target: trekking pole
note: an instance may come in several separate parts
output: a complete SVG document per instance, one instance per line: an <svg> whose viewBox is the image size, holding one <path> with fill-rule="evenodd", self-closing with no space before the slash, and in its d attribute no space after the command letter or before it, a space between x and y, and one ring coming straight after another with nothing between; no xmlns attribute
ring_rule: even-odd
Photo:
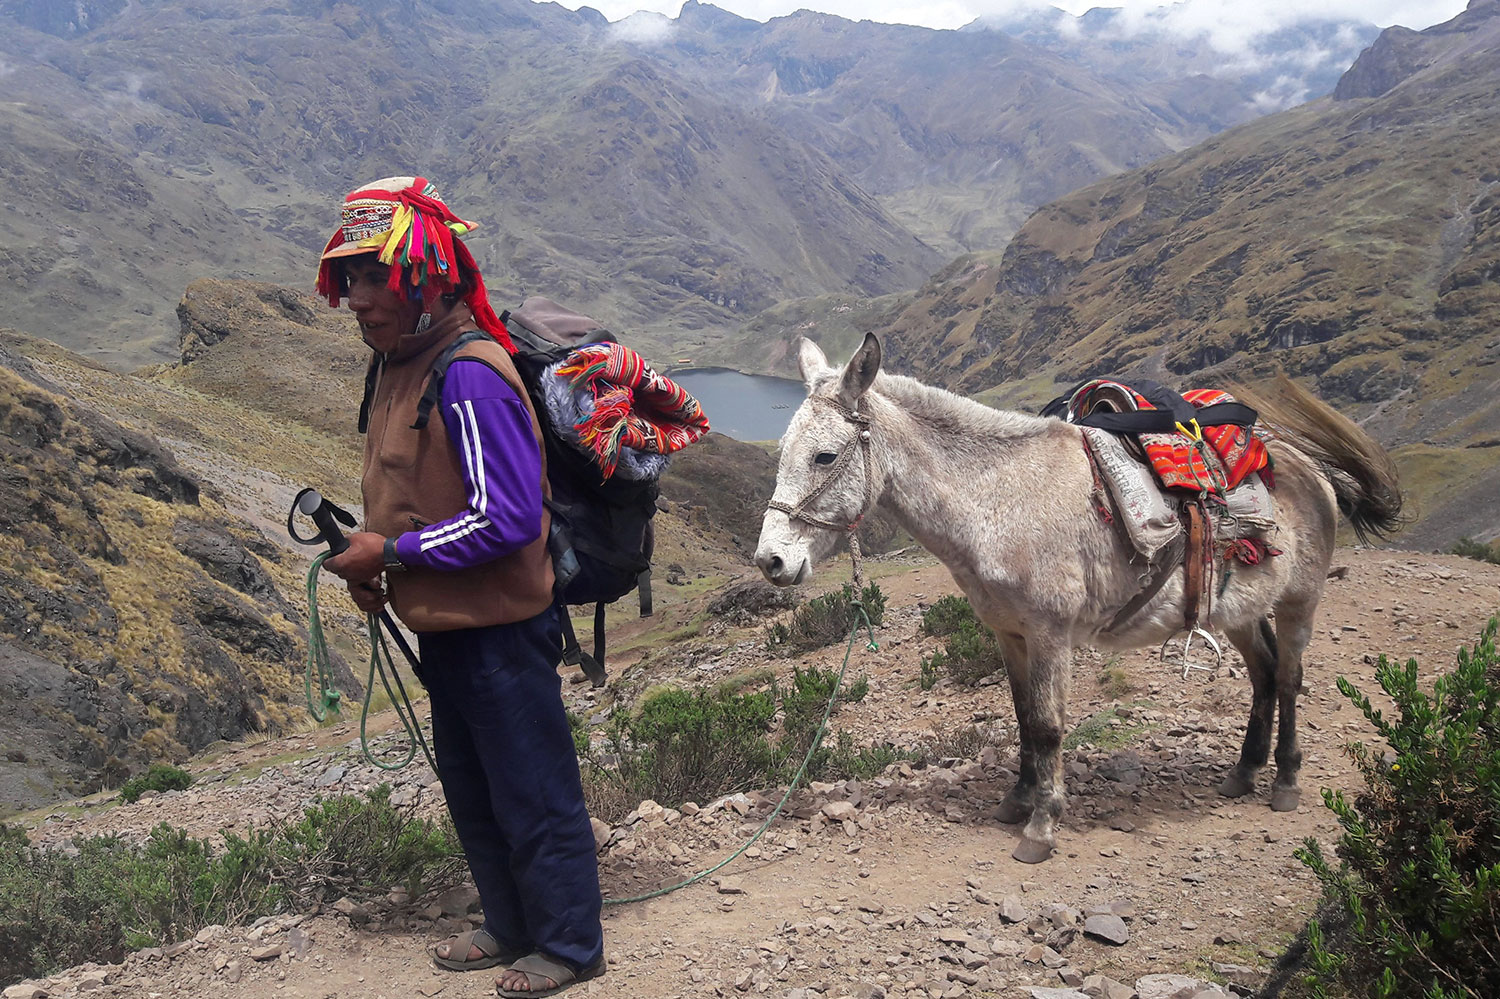
<svg viewBox="0 0 1500 999"><path fill-rule="evenodd" d="M386 641L386 633L396 643L415 673L419 673L419 660L387 610L366 615L371 649L368 675L360 722L361 744L365 759L382 770L399 770L411 762L419 745L435 774L437 770L435 759L427 744L403 682L392 661ZM326 718L326 710L321 711L312 700L311 675L316 664L323 689L322 706L338 713L339 692L331 687L331 670L317 602L317 578L323 562L347 550L348 542L339 526L355 527L355 518L346 511L322 497L315 489L307 488L298 493L288 514L287 529L292 540L305 545L328 544L328 550L317 557L310 568L307 585L309 608L309 656L305 679L310 713L320 722ZM411 740L406 758L395 764L384 764L371 754L366 733L370 704L377 671L391 703ZM319 532L309 538L297 534L294 520L298 512L312 519ZM391 677L395 680L395 691L391 687Z"/></svg>

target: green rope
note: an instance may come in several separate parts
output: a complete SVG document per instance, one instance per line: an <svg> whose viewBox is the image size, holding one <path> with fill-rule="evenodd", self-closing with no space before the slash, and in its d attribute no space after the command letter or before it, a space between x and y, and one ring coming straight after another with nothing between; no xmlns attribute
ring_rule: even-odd
<svg viewBox="0 0 1500 999"><path fill-rule="evenodd" d="M321 566L333 553L325 552L313 560L308 574L306 588L309 611L309 650L305 673L305 690L310 714L320 723L325 720L330 709L337 716L341 699L341 693L332 686L333 678L317 600L318 577ZM312 677L315 667L318 673L321 695L315 702L312 687Z"/></svg>
<svg viewBox="0 0 1500 999"><path fill-rule="evenodd" d="M384 636L380 631L377 616L369 613L367 623L371 650L360 720L360 742L364 758L379 769L389 771L400 770L412 762L419 745L433 771L438 772L435 760L422 734L420 723L402 688L400 696L392 689L390 677L397 674ZM309 613L309 650L304 680L310 714L320 723L325 721L329 712L338 715L342 695L333 686L332 670L317 597L319 570L332 553L326 552L313 559L306 585ZM377 672L409 739L408 751L400 763L388 764L376 759L370 750L367 725ZM318 674L321 694L315 701L311 679L315 668Z"/></svg>
<svg viewBox="0 0 1500 999"><path fill-rule="evenodd" d="M775 808L751 837L737 850L721 862L678 883L643 894L624 898L603 900L603 905L619 905L643 901L665 895L695 883L727 866L758 841L776 819L805 774L812 759L821 744L831 712L839 694L851 655L854 641L861 628L861 622L856 620L851 628L848 642L837 680L833 686L824 714L814 738L800 767ZM873 627L862 603L854 602L850 606L857 611L868 636L867 651L876 651L878 647L873 634Z"/></svg>
<svg viewBox="0 0 1500 999"><path fill-rule="evenodd" d="M422 733L421 726L403 688L400 697L392 690L387 668L393 676L396 669L376 616L369 613L367 620L371 649L368 678L361 715L360 732L361 745L365 758L377 768L388 771L400 770L412 761L419 745L434 773L438 773L438 767ZM375 677L377 670L391 703L409 738L408 750L404 758L396 764L386 764L374 758L370 751L366 730Z"/></svg>

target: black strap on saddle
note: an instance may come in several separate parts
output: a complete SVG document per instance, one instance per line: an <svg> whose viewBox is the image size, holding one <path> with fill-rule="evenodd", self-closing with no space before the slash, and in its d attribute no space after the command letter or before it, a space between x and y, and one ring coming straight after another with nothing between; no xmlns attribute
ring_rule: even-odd
<svg viewBox="0 0 1500 999"><path fill-rule="evenodd" d="M1096 409L1074 422L1080 425L1097 427L1115 433L1129 434L1174 432L1178 423L1189 424L1195 420L1201 427L1227 425L1252 427L1258 419L1257 411L1243 403L1228 402L1200 408L1195 407L1175 391L1151 380L1137 379L1126 381L1110 376L1102 376L1128 388L1148 401L1155 408L1124 412ZM1091 377L1078 383L1044 407L1040 415L1066 419L1069 401L1083 386L1100 379Z"/></svg>

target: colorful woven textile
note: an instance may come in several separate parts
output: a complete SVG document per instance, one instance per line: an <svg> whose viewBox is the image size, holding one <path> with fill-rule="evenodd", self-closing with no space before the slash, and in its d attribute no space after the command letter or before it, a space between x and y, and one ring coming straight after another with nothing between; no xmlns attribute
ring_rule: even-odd
<svg viewBox="0 0 1500 999"><path fill-rule="evenodd" d="M673 381L654 371L637 352L617 343L598 343L577 349L556 370L556 374L570 379L574 389L586 388L592 393L595 412L576 425L583 445L593 452L606 480L613 475L623 447L665 455L691 444L710 430L708 421L698 401Z"/></svg>
<svg viewBox="0 0 1500 999"><path fill-rule="evenodd" d="M1222 463L1222 475L1219 468L1210 466L1199 449L1201 445L1182 433L1158 434L1140 434L1140 440L1155 471L1163 486L1197 492L1205 489L1211 494L1219 495L1236 487L1250 474L1267 468L1271 461L1263 442L1245 427L1226 424L1202 428L1202 441L1212 447ZM1197 408L1233 401L1231 394L1220 390L1201 389L1184 392L1182 397ZM1142 408L1153 408L1142 398L1136 397Z"/></svg>

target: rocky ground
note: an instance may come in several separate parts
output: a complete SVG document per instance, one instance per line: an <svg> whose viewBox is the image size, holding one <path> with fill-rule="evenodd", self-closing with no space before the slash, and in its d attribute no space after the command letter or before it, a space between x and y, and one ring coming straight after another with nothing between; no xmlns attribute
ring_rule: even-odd
<svg viewBox="0 0 1500 999"><path fill-rule="evenodd" d="M1066 754L1069 806L1057 855L1043 866L1022 866L1008 857L1018 831L993 820L993 808L1014 774L1013 719L1005 684L918 689L918 663L937 643L918 634L921 606L955 589L945 570L918 555L874 566L889 603L877 653L855 649L850 673L869 677L869 696L840 710L833 723L867 739L911 745L979 723L987 738L967 741L972 753L929 766L896 765L879 778L799 789L757 845L715 876L658 899L606 907L609 975L578 989L583 994L664 997L760 995L797 999L877 996L1156 999L1252 993L1316 903L1317 883L1291 854L1305 836L1331 841L1337 827L1316 791L1352 787L1356 779L1340 747L1370 736L1362 719L1333 686L1340 673L1371 690L1376 656L1417 657L1426 676L1445 669L1500 605L1500 567L1454 557L1341 549L1309 652L1302 708L1305 798L1294 813L1271 813L1264 794L1238 801L1220 799L1213 789L1237 753L1250 698L1238 660L1186 681L1146 651L1115 658L1079 652L1069 713L1086 737ZM423 956L426 945L477 920L473 892L461 888L438 899L407 900L397 891L377 905L336 902L321 911L272 917L249 927L208 927L192 939L135 953L123 965L79 968L5 990L4 996L235 997L459 997L492 994L493 974L439 972ZM74 838L110 830L135 837L163 820L205 834L296 814L317 795L360 790L391 779L360 759L355 721L288 739L227 747L189 767L203 776L194 787L126 805L100 797L39 817L34 838L64 848ZM676 810L645 801L617 826L596 825L605 896L618 899L674 882L721 861L755 832L781 795L755 792ZM754 630L711 624L696 638L635 668L660 679L713 680L767 665L790 672L790 661L766 658ZM432 814L441 809L441 792L430 770L415 765L395 776L393 801ZM576 711L602 714L596 693L579 684L564 687ZM841 646L814 658L836 668Z"/></svg>

